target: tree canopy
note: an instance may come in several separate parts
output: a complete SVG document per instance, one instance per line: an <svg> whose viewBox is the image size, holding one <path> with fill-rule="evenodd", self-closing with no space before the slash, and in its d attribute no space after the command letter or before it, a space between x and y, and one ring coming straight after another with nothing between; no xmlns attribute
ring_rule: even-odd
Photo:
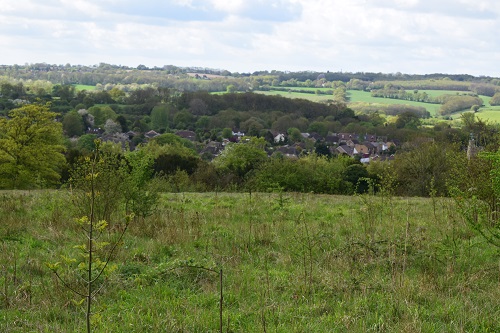
<svg viewBox="0 0 500 333"><path fill-rule="evenodd" d="M266 142L263 138L251 137L247 143L231 143L226 148L214 161L214 165L219 169L223 171L228 171L233 173L241 179L250 171L255 168L261 163L266 160L267 155L264 149Z"/></svg>
<svg viewBox="0 0 500 333"><path fill-rule="evenodd" d="M57 183L60 177L60 168L65 164L62 127L61 123L55 121L56 113L49 111L48 105L31 104L9 111L9 117L0 119L0 188L34 188L46 185L53 185Z"/></svg>

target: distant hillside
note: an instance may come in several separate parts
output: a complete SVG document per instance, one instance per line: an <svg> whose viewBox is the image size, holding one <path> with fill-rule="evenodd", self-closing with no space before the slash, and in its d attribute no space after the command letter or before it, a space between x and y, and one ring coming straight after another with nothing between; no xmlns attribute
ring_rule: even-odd
<svg viewBox="0 0 500 333"><path fill-rule="evenodd" d="M310 71L288 72L271 70L246 73L230 72L226 70L197 67L179 67L172 65L151 68L141 65L135 67L120 66L103 63L91 66L75 65L60 65L41 63L21 65L0 65L0 79L33 80L45 80L57 84L105 85L110 84L155 84L184 91L204 90L209 91L224 91L230 85L234 85L236 90L244 91L258 88L263 85L300 86L323 86L324 82L341 82L361 87L365 87L371 84L375 88L379 88L390 82L394 85L403 87L407 89L437 89L460 90L473 84L490 84L494 86L500 86L500 78L490 77L477 77L466 74L428 74L376 73L358 72L354 73L342 72L320 72Z"/></svg>

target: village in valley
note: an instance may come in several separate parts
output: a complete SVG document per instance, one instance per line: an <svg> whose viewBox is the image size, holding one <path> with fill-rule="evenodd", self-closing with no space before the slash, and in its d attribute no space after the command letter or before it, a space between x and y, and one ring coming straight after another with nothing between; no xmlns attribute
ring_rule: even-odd
<svg viewBox="0 0 500 333"><path fill-rule="evenodd" d="M372 161L381 161L394 159L394 154L396 150L396 143L387 139L387 137L373 134L341 133L335 133L324 137L316 133L300 133L303 139L296 143L290 143L288 134L266 129L264 136L269 145L266 149L269 156L281 156L294 159L299 158L301 154L317 153L325 156L345 155L356 159L363 163L368 163ZM209 140L200 143L194 131L180 130L173 133L183 139L188 140L194 144L199 155L206 160L211 160L219 155L229 143L245 144L246 140L245 133L232 131L232 136L219 141ZM98 129L89 132L97 135L104 142L120 143L124 149L135 149L131 140L141 134L133 131L105 135L102 130ZM145 142L162 135L154 130L143 133Z"/></svg>

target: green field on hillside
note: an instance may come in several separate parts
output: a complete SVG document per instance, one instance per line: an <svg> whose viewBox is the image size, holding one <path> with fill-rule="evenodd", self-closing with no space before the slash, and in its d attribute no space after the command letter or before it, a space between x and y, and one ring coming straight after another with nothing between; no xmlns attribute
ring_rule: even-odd
<svg viewBox="0 0 500 333"><path fill-rule="evenodd" d="M347 96L350 103L368 103L377 105L388 105L401 104L422 107L429 111L433 117L438 116L438 112L441 106L440 104L436 104L417 102L386 98L372 97L370 92L357 90L347 90ZM290 98L301 98L310 100L316 102L325 102L332 99L330 95L321 95L304 93L275 91L258 91L256 92L268 95L278 95ZM479 97L483 99L484 105L477 114L480 117L485 120L500 123L500 106L492 107L489 103L491 97L479 95ZM435 90L420 90L434 97L445 94L455 95L458 91ZM317 88L306 88L298 87L293 89L316 90ZM462 112L451 115L452 118L458 118ZM319 88L321 90L329 90L329 88ZM467 93L466 91L457 93Z"/></svg>
<svg viewBox="0 0 500 333"><path fill-rule="evenodd" d="M482 95L478 96L483 100L484 104L479 110L476 114L476 117L486 121L498 123L500 124L500 106L491 106L489 102L491 98L492 97ZM463 112L458 112L451 115L451 117L455 119L460 117L460 116ZM469 112L470 111L466 111L464 112Z"/></svg>
<svg viewBox="0 0 500 333"><path fill-rule="evenodd" d="M335 89L336 88L318 87L281 87L285 89L296 90L301 90L314 92L319 91L323 91L323 92L327 91L331 91Z"/></svg>
<svg viewBox="0 0 500 333"><path fill-rule="evenodd" d="M490 107L482 108L476 113L476 117L480 118L481 119L493 122L500 123L500 106L493 106L495 107Z"/></svg>
<svg viewBox="0 0 500 333"><path fill-rule="evenodd" d="M85 90L90 91L92 91L96 89L96 87L91 85L87 85L75 84L74 86L77 91Z"/></svg>
<svg viewBox="0 0 500 333"><path fill-rule="evenodd" d="M429 96L433 97L437 97L443 95L451 95L464 94L468 94L472 92L468 91L462 91L444 90L419 90L419 92L424 92L428 94Z"/></svg>
<svg viewBox="0 0 500 333"><path fill-rule="evenodd" d="M266 95L270 95L274 96L277 95L289 98L297 98L306 99L315 102L325 102L333 99L333 95L321 95L306 93L291 92L279 91L256 91L256 93L258 93Z"/></svg>
<svg viewBox="0 0 500 333"><path fill-rule="evenodd" d="M372 97L370 92L349 90L348 95L351 103L359 102L377 104L404 104L425 107L433 116L437 116L441 105L439 104L435 104L416 102L385 98ZM491 106L489 102L492 97L481 95L478 96L483 100L484 104L476 115L484 120L500 123L500 106ZM430 90L423 90L420 92L425 92L434 97L445 94L449 94L453 95L457 93L456 91ZM462 112L458 112L451 115L452 118L458 118ZM466 92L458 92L461 93L468 93ZM469 110L464 111L468 112Z"/></svg>
<svg viewBox="0 0 500 333"><path fill-rule="evenodd" d="M418 107L422 107L428 110L431 114L433 116L437 115L437 113L441 105L439 104L435 104L418 102L386 98L372 97L370 92L355 90L348 90L348 96L349 102L352 103L360 102L373 104L390 105L398 104L409 105Z"/></svg>
<svg viewBox="0 0 500 333"><path fill-rule="evenodd" d="M406 101L395 99L372 97L370 92L355 90L348 90L347 97L350 103L354 103L359 102L384 105L393 104L402 104L423 107L429 111L432 115L436 115L441 105L437 104L424 103L418 102ZM304 93L275 91L256 91L259 93L270 95L278 95L290 98L301 98L310 100L316 102L325 102L332 99L333 96L329 95L320 95ZM315 90L317 88L308 88L311 90ZM329 89L321 88L327 90Z"/></svg>
<svg viewBox="0 0 500 333"><path fill-rule="evenodd" d="M500 277L498 251L470 229L458 213L453 201L446 198L401 198L388 195L351 197L277 192L273 193L191 193L163 194L157 211L149 217L134 219L111 262L115 270L109 274L94 300L92 322L95 332L219 332L220 282L218 272L223 271L222 332L500 332ZM65 191L3 192L0 202L1 277L0 332L82 332L85 327L85 305L80 303L81 298L67 289L47 267L46 263L61 262L61 267L85 240L83 231L74 221L78 211ZM112 218L105 236L117 232ZM78 289L78 280L68 275L70 286Z"/></svg>

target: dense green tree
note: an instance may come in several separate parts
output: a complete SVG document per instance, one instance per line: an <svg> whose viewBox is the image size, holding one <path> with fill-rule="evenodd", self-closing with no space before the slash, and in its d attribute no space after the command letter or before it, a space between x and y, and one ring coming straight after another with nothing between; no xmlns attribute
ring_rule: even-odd
<svg viewBox="0 0 500 333"><path fill-rule="evenodd" d="M453 197L459 195L465 198L470 198L474 197L486 203L492 211L497 209L498 201L500 197L500 193L495 193L493 181L498 181L491 178L494 165L490 157L498 154L498 152L492 153L484 153L468 158L465 150L450 156L450 164L451 168L447 181L447 185Z"/></svg>
<svg viewBox="0 0 500 333"><path fill-rule="evenodd" d="M134 90L129 93L128 97L125 98L125 102L128 104L144 104L149 102L151 103L155 103L160 100L159 99L158 93L157 89L155 89L151 87L147 87L143 89L138 89Z"/></svg>
<svg viewBox="0 0 500 333"><path fill-rule="evenodd" d="M12 84L8 82L4 82L0 84L0 96L4 98L15 99L16 99L24 95L24 87L22 83L14 84Z"/></svg>
<svg viewBox="0 0 500 333"><path fill-rule="evenodd" d="M194 115L200 116L205 115L207 115L209 111L207 105L204 100L203 100L199 98L193 98L189 103L189 111Z"/></svg>
<svg viewBox="0 0 500 333"><path fill-rule="evenodd" d="M95 139L96 140L97 139L97 135L93 134L84 134L78 138L77 145L76 144L77 149L81 151L84 154L88 154L96 149Z"/></svg>
<svg viewBox="0 0 500 333"><path fill-rule="evenodd" d="M344 103L345 102L347 101L347 92L345 87L344 86L336 88L333 92L333 97L335 101Z"/></svg>
<svg viewBox="0 0 500 333"><path fill-rule="evenodd" d="M221 170L223 172L230 172L237 176L241 181L245 175L267 159L267 154L264 149L267 143L263 138L259 138L251 137L247 143L232 143L228 144L222 153L215 158L213 162L217 169Z"/></svg>
<svg viewBox="0 0 500 333"><path fill-rule="evenodd" d="M172 144L167 144L161 145L157 142L153 140L145 146L141 148L154 158L153 168L156 175L165 176L173 174L179 170L184 171L189 175L195 172L201 159L194 149L192 149L185 146L181 143L176 142Z"/></svg>
<svg viewBox="0 0 500 333"><path fill-rule="evenodd" d="M374 126L382 126L386 121L386 119L382 116L380 114L377 110L376 112L365 114L359 115L358 117L360 121L364 122L368 122L372 124Z"/></svg>
<svg viewBox="0 0 500 333"><path fill-rule="evenodd" d="M116 102L111 96L109 92L107 91L99 91L92 93L92 95L93 99L96 104L111 104Z"/></svg>
<svg viewBox="0 0 500 333"><path fill-rule="evenodd" d="M202 130L207 130L209 129L210 121L210 117L208 116L200 116L196 122L196 128Z"/></svg>
<svg viewBox="0 0 500 333"><path fill-rule="evenodd" d="M126 211L134 213L134 215L139 217L144 218L152 214L156 208L157 203L159 198L158 191L153 178L154 168L153 170L154 160L152 155L141 149L139 149L132 152L126 152L124 155L125 160L128 167L124 181L124 194Z"/></svg>
<svg viewBox="0 0 500 333"><path fill-rule="evenodd" d="M315 153L320 156L332 157L330 156L332 155L327 145L323 143L316 143L315 146Z"/></svg>
<svg viewBox="0 0 500 333"><path fill-rule="evenodd" d="M469 110L472 106L476 105L483 106L483 101L481 98L472 96L450 96L445 99L444 103L438 112L442 115L447 115L458 111Z"/></svg>
<svg viewBox="0 0 500 333"><path fill-rule="evenodd" d="M500 105L500 92L497 92L490 100L490 105L495 106Z"/></svg>
<svg viewBox="0 0 500 333"><path fill-rule="evenodd" d="M276 120L272 125L272 129L283 132L288 130L289 128L294 127L299 128L299 130L306 131L309 123L306 119L298 118L297 116L293 117L292 115L284 115Z"/></svg>
<svg viewBox="0 0 500 333"><path fill-rule="evenodd" d="M96 103L92 95L86 95L84 99L83 98L83 103L87 109L95 105Z"/></svg>
<svg viewBox="0 0 500 333"><path fill-rule="evenodd" d="M174 117L173 119L175 128L180 129L187 129L193 122L193 115L186 110L182 110L184 111L177 112Z"/></svg>
<svg viewBox="0 0 500 333"><path fill-rule="evenodd" d="M126 93L122 90L116 87L113 87L109 92L110 95L112 99L118 103L123 103L126 95Z"/></svg>
<svg viewBox="0 0 500 333"><path fill-rule="evenodd" d="M223 129L221 134L222 138L228 139L232 137L233 137L233 130L232 132L231 128L225 128Z"/></svg>
<svg viewBox="0 0 500 333"><path fill-rule="evenodd" d="M365 193L368 189L369 184L368 182L369 174L367 170L364 165L358 164L352 164L347 167L344 171L343 176L344 180L350 183L352 187L354 193Z"/></svg>
<svg viewBox="0 0 500 333"><path fill-rule="evenodd" d="M316 154L311 154L302 157L297 160L278 157L273 157L261 164L252 177L252 181L259 190L268 191L274 188L279 187L286 191L310 192L334 194L346 194L351 193L352 189L351 183L345 181L343 178L344 173L348 165L352 164L352 159L343 157L330 159Z"/></svg>
<svg viewBox="0 0 500 333"><path fill-rule="evenodd" d="M60 169L65 164L62 129L61 123L55 121L57 114L50 111L47 105L30 104L10 111L8 120L0 117L0 188L33 188L57 184L60 178Z"/></svg>
<svg viewBox="0 0 500 333"><path fill-rule="evenodd" d="M138 119L133 123L132 128L133 131L137 131L142 132L144 133L149 131L150 130L150 126L149 125L145 120L143 117L142 119Z"/></svg>
<svg viewBox="0 0 500 333"><path fill-rule="evenodd" d="M170 88L166 87L158 87L157 89L159 98L161 103L165 103L169 102L173 94L173 92Z"/></svg>
<svg viewBox="0 0 500 333"><path fill-rule="evenodd" d="M480 146L490 151L494 151L498 149L499 145L499 141L498 134L500 131L500 126L495 123L490 123L481 119L476 117L475 113L471 112L465 112L461 114L462 129L465 133L473 136L476 145Z"/></svg>
<svg viewBox="0 0 500 333"><path fill-rule="evenodd" d="M194 144L190 140L182 138L179 136L172 133L164 133L152 139L151 138L151 142L155 142L159 145L181 145L190 149L194 150L195 148Z"/></svg>
<svg viewBox="0 0 500 333"><path fill-rule="evenodd" d="M104 128L106 134L110 134L121 133L122 128L120 124L116 122L111 119L107 119Z"/></svg>
<svg viewBox="0 0 500 333"><path fill-rule="evenodd" d="M48 96L47 95L52 91L52 86L54 85L50 82L45 80L37 80L29 82L25 82L26 90L29 90L30 93L35 95L39 98L43 98Z"/></svg>
<svg viewBox="0 0 500 333"><path fill-rule="evenodd" d="M240 113L236 111L231 109L226 109L228 110L223 110L219 112L215 116L211 117L210 124L212 128L217 128L221 129L226 127L231 128L239 128L240 123L241 119Z"/></svg>
<svg viewBox="0 0 500 333"><path fill-rule="evenodd" d="M482 84L472 83L469 89L478 95L493 96L496 92L498 88L495 85L491 84Z"/></svg>
<svg viewBox="0 0 500 333"><path fill-rule="evenodd" d="M304 140L304 138L301 133L301 132L298 128L292 127L287 130L287 132L289 141L294 142L300 142Z"/></svg>
<svg viewBox="0 0 500 333"><path fill-rule="evenodd" d="M249 136L259 136L261 132L265 127L262 120L258 118L254 117L252 117L241 123L241 125L240 129Z"/></svg>
<svg viewBox="0 0 500 333"><path fill-rule="evenodd" d="M117 115L113 109L109 106L105 105L107 106L94 106L89 108L88 111L93 117L94 115L94 126L99 127L103 127L108 119L112 119L112 120L116 119Z"/></svg>
<svg viewBox="0 0 500 333"><path fill-rule="evenodd" d="M80 90L78 91L77 91L72 101L70 102L75 103L77 103L74 105L80 104L84 104L84 100L89 94L90 93L86 90Z"/></svg>
<svg viewBox="0 0 500 333"><path fill-rule="evenodd" d="M52 95L56 97L59 97L60 99L61 100L69 102L75 95L75 87L71 85L54 85L52 91Z"/></svg>
<svg viewBox="0 0 500 333"><path fill-rule="evenodd" d="M151 113L151 128L156 131L160 131L160 132L164 131L168 128L169 122L168 116L169 118L168 106L165 104L159 104L154 107Z"/></svg>
<svg viewBox="0 0 500 333"><path fill-rule="evenodd" d="M415 113L407 111L397 116L396 124L395 124L397 128L403 128L416 129L421 125L421 121L419 117Z"/></svg>
<svg viewBox="0 0 500 333"><path fill-rule="evenodd" d="M399 194L417 196L428 196L433 191L439 195L447 195L447 179L449 178L451 169L450 162L450 157L457 153L455 147L439 143L422 141L411 146L409 150L397 154L394 164L395 171L398 181Z"/></svg>
<svg viewBox="0 0 500 333"><path fill-rule="evenodd" d="M77 113L76 111L74 111L67 113L63 118L62 123L64 132L68 137L79 136L83 134L85 129L84 122L82 116Z"/></svg>
<svg viewBox="0 0 500 333"><path fill-rule="evenodd" d="M286 191L291 191L300 192L309 190L307 184L311 175L307 175L308 170L302 167L297 161L280 156L274 156L259 166L252 178L252 183L255 184L257 190L262 191L271 191L276 188L280 188Z"/></svg>
<svg viewBox="0 0 500 333"><path fill-rule="evenodd" d="M466 157L465 153L458 154L454 155L452 163L453 167L452 171L448 180L449 192L454 199L458 210L472 229L485 239L489 243L500 249L500 226L498 213L498 205L500 197L500 154L497 150L496 152L483 152L476 156L472 156Z"/></svg>
<svg viewBox="0 0 500 333"><path fill-rule="evenodd" d="M310 133L317 133L321 135L322 136L326 136L328 132L328 127L326 123L322 121L313 121L315 122L311 122L307 130Z"/></svg>
<svg viewBox="0 0 500 333"><path fill-rule="evenodd" d="M116 122L118 122L120 124L121 128L121 132L125 133L129 131L127 119L122 115L120 115L116 118Z"/></svg>

